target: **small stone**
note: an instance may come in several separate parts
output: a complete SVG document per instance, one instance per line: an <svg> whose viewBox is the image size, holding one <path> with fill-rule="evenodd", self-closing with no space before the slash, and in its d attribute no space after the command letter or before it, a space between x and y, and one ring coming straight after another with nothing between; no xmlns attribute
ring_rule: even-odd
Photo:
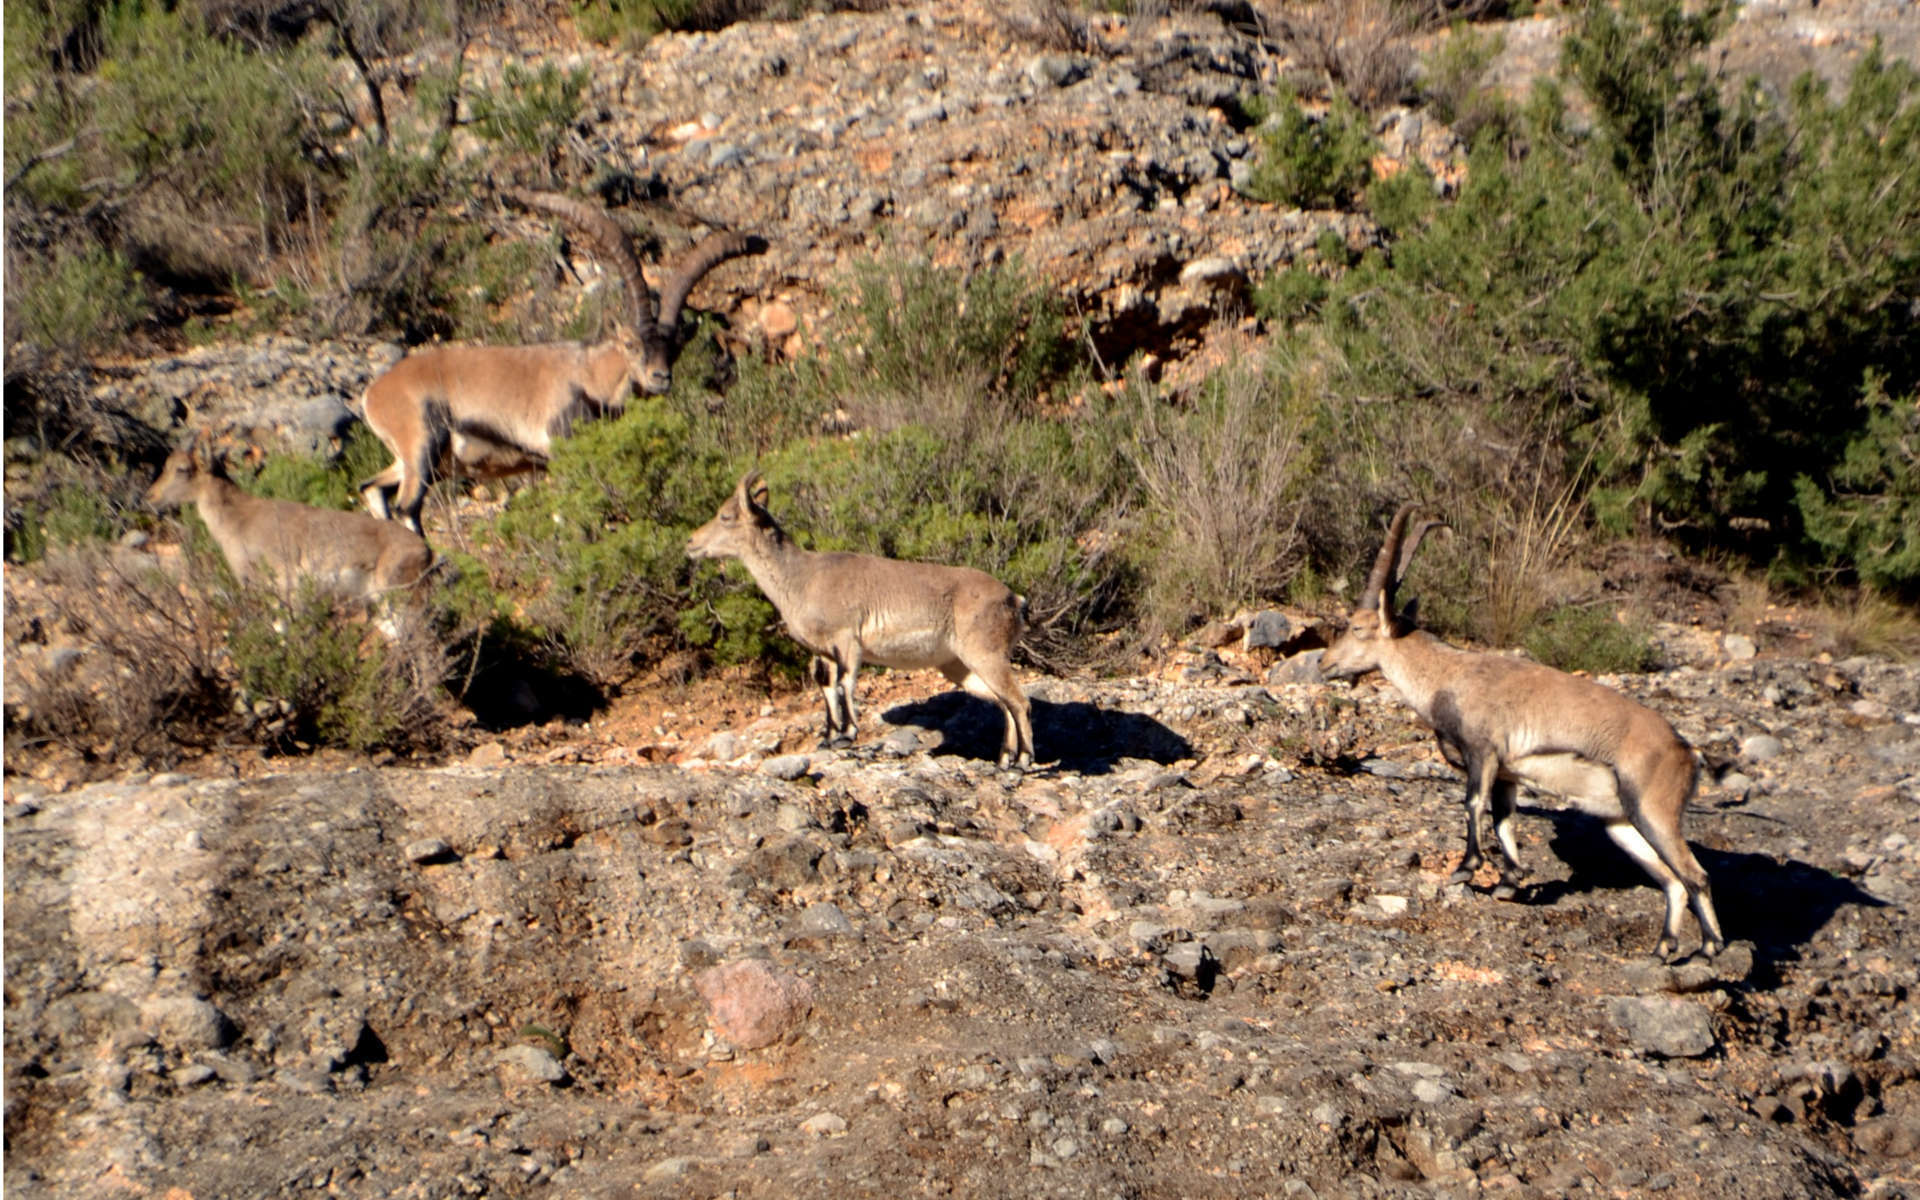
<svg viewBox="0 0 1920 1200"><path fill-rule="evenodd" d="M801 1131L811 1136L822 1138L841 1136L845 1135L848 1129L848 1122L843 1117L831 1112L820 1112L803 1122L800 1127Z"/></svg>
<svg viewBox="0 0 1920 1200"><path fill-rule="evenodd" d="M1405 914L1410 906L1409 897L1386 894L1377 894L1369 898L1371 903L1386 917L1395 918Z"/></svg>
<svg viewBox="0 0 1920 1200"><path fill-rule="evenodd" d="M1249 650L1256 648L1277 648L1284 644L1291 633L1291 624L1283 614L1273 610L1267 610L1255 615L1249 622L1243 642L1243 648Z"/></svg>
<svg viewBox="0 0 1920 1200"><path fill-rule="evenodd" d="M1418 1079L1412 1085L1411 1089L1415 1097L1422 1103L1431 1105L1442 1103L1456 1095L1455 1089L1443 1081L1431 1079Z"/></svg>
<svg viewBox="0 0 1920 1200"><path fill-rule="evenodd" d="M556 1057L545 1048L529 1044L519 1044L502 1049L495 1055L495 1064L517 1082L557 1085L567 1080L568 1073Z"/></svg>
<svg viewBox="0 0 1920 1200"><path fill-rule="evenodd" d="M762 772L783 781L794 781L807 774L811 764L808 756L799 754L788 754L767 759L761 766Z"/></svg>
<svg viewBox="0 0 1920 1200"><path fill-rule="evenodd" d="M1752 638L1739 633L1726 633L1722 639L1723 649L1731 661L1746 661L1755 658L1757 654L1757 647Z"/></svg>
<svg viewBox="0 0 1920 1200"><path fill-rule="evenodd" d="M739 757L743 751L743 745L737 734L724 730L715 733L707 739L700 752L700 757L719 762L727 762Z"/></svg>
<svg viewBox="0 0 1920 1200"><path fill-rule="evenodd" d="M707 148L707 163L710 169L718 170L743 165L747 158L746 150L735 144L714 139Z"/></svg>
<svg viewBox="0 0 1920 1200"><path fill-rule="evenodd" d="M1029 61L1026 68L1026 75L1036 87L1049 87L1064 88L1085 77L1087 68L1085 64L1075 59L1061 55L1041 54Z"/></svg>
<svg viewBox="0 0 1920 1200"><path fill-rule="evenodd" d="M1785 750L1783 742L1778 738L1768 734L1754 734L1743 739L1741 746L1742 755L1753 762L1764 762L1779 757Z"/></svg>
<svg viewBox="0 0 1920 1200"><path fill-rule="evenodd" d="M946 120L948 115L945 105L938 100L934 100L907 108L901 115L902 121L909 130L916 129L928 124Z"/></svg>
<svg viewBox="0 0 1920 1200"><path fill-rule="evenodd" d="M504 745L498 741L489 741L476 746L467 755L466 764L471 767L480 768L491 768L503 765L507 757Z"/></svg>
<svg viewBox="0 0 1920 1200"><path fill-rule="evenodd" d="M643 1174L644 1180L651 1183L661 1183L682 1180L696 1164L690 1157L678 1156L658 1161L647 1168Z"/></svg>
<svg viewBox="0 0 1920 1200"><path fill-rule="evenodd" d="M750 1050L770 1045L792 1034L811 1011L814 990L807 981L789 973L779 971L761 959L744 959L702 971L693 976L695 988L708 1004L710 1019L715 1031L738 1048Z"/></svg>
<svg viewBox="0 0 1920 1200"><path fill-rule="evenodd" d="M1125 1120L1118 1117L1110 1117L1103 1120L1100 1127L1102 1133L1111 1136L1120 1136L1128 1132L1129 1126Z"/></svg>
<svg viewBox="0 0 1920 1200"><path fill-rule="evenodd" d="M1702 1056L1711 1051L1716 1043L1709 1011L1701 1005L1671 996L1615 997L1610 1006L1610 1015L1636 1046L1646 1052L1669 1058L1689 1058Z"/></svg>
<svg viewBox="0 0 1920 1200"><path fill-rule="evenodd" d="M1242 277L1240 269L1230 257L1215 255L1194 260L1183 267L1179 275L1179 282L1186 285L1199 284L1217 285L1233 281ZM1282 616L1281 620L1283 631L1285 626L1285 620Z"/></svg>
<svg viewBox="0 0 1920 1200"><path fill-rule="evenodd" d="M854 934L854 926L841 908L830 902L816 902L808 906L802 913L801 926L804 931L815 936L834 937Z"/></svg>
<svg viewBox="0 0 1920 1200"><path fill-rule="evenodd" d="M184 1054L205 1050L220 1050L233 1040L234 1028L221 1010L205 999L183 995L146 996L138 1003L143 1025L154 1034L155 1040L165 1049Z"/></svg>
<svg viewBox="0 0 1920 1200"><path fill-rule="evenodd" d="M1274 665L1268 673L1266 683L1271 686L1294 684L1320 684L1326 682L1319 666L1324 650L1316 648L1289 657Z"/></svg>
<svg viewBox="0 0 1920 1200"><path fill-rule="evenodd" d="M173 1072L171 1078L176 1085L182 1087L193 1087L202 1085L218 1078L218 1073L211 1067L203 1063L191 1063Z"/></svg>
<svg viewBox="0 0 1920 1200"><path fill-rule="evenodd" d="M425 838L410 842L403 848L403 854L409 862L423 865L450 861L454 856L453 851L445 841L437 838Z"/></svg>

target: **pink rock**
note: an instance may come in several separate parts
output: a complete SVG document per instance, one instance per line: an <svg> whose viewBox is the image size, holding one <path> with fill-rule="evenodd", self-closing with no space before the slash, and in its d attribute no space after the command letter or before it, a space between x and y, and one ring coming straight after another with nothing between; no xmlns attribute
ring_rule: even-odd
<svg viewBox="0 0 1920 1200"><path fill-rule="evenodd" d="M778 971L760 959L745 959L705 969L694 976L694 985L709 1007L710 1019L715 1031L739 1049L755 1049L776 1043L791 1035L810 1013L814 990L804 978Z"/></svg>

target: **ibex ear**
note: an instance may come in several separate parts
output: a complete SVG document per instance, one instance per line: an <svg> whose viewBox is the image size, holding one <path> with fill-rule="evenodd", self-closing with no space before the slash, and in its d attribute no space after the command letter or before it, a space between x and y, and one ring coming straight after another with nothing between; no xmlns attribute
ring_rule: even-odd
<svg viewBox="0 0 1920 1200"><path fill-rule="evenodd" d="M750 473L741 480L739 487L739 495L754 508L765 510L769 496L769 489L766 482L758 471Z"/></svg>
<svg viewBox="0 0 1920 1200"><path fill-rule="evenodd" d="M1400 629L1411 629L1418 626L1419 606L1419 597L1414 597L1401 609L1398 625Z"/></svg>
<svg viewBox="0 0 1920 1200"><path fill-rule="evenodd" d="M212 451L210 441L205 433L200 433L190 442L187 448L190 461L195 470L203 473L210 470L212 462Z"/></svg>

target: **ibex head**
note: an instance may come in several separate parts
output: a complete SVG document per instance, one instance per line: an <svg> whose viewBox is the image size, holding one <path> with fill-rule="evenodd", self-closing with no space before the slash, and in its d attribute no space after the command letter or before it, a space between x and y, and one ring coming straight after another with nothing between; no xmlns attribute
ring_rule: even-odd
<svg viewBox="0 0 1920 1200"><path fill-rule="evenodd" d="M713 518L690 535L686 550L690 558L740 557L768 539L782 536L766 507L769 494L768 485L758 471L753 471L744 476Z"/></svg>
<svg viewBox="0 0 1920 1200"><path fill-rule="evenodd" d="M159 475L146 493L147 502L157 510L167 511L194 500L194 484L200 478L222 472L222 465L212 452L205 438L201 436L174 450L165 461Z"/></svg>
<svg viewBox="0 0 1920 1200"><path fill-rule="evenodd" d="M525 207L550 213L574 229L596 255L615 266L624 281L630 318L618 338L628 354L633 385L644 395L662 395L671 388L673 364L683 339L680 320L687 296L701 277L721 263L735 257L764 253L769 244L759 236L736 233L712 234L696 245L667 276L655 307L655 299L626 233L604 209L558 193L511 190L506 194Z"/></svg>
<svg viewBox="0 0 1920 1200"><path fill-rule="evenodd" d="M1432 530L1448 528L1443 521L1428 519L1417 524L1408 536L1408 523L1417 506L1407 502L1396 511L1363 590L1350 616L1347 630L1321 657L1320 670L1328 678L1355 678L1379 667L1386 644L1403 635L1408 628L1395 614L1394 595L1425 535Z"/></svg>

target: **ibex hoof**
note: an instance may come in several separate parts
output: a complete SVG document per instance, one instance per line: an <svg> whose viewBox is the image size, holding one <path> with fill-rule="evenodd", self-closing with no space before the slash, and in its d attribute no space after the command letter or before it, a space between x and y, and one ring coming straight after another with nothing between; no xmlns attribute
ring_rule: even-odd
<svg viewBox="0 0 1920 1200"><path fill-rule="evenodd" d="M1502 880L1492 891L1493 898L1504 901L1515 901L1519 899L1521 889L1513 882Z"/></svg>
<svg viewBox="0 0 1920 1200"><path fill-rule="evenodd" d="M1447 881L1448 885L1470 884L1476 872L1473 868L1462 867L1449 876Z"/></svg>

